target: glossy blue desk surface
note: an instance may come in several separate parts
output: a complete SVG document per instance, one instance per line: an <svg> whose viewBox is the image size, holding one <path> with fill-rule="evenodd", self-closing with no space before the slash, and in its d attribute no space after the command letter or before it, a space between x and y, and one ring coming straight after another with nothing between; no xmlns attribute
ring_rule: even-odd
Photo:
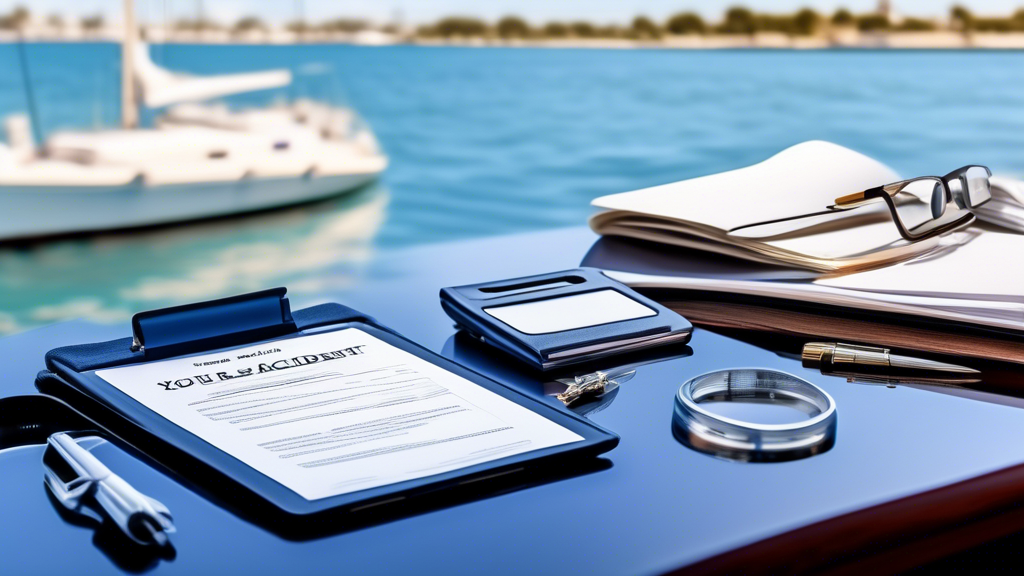
<svg viewBox="0 0 1024 576"><path fill-rule="evenodd" d="M818 520L1024 462L1024 412L1022 408L905 387L893 389L851 383L801 368L799 362L718 334L697 329L691 342L692 356L639 367L636 378L622 386L611 404L590 418L622 436L621 445L606 455L610 468L310 541L288 541L241 519L196 494L175 479L109 443L95 449L99 457L136 487L164 502L173 513L179 532L172 537L177 556L166 561L95 545L92 531L60 519L42 484L41 446L0 451L0 556L4 573L44 574L143 571L186 574L286 572L290 573L431 574L456 573L522 574L543 573L644 574L661 572ZM579 228L419 248L374 264L384 281L343 294L324 294L322 301L338 300L369 313L430 348L538 396L543 382L462 339L453 339L453 327L438 305L438 289L448 286L576 267L596 237ZM684 447L670 430L674 395L683 380L706 371L739 366L768 366L801 375L825 388L838 403L838 429L835 447L823 454L792 462L751 464L721 460ZM99 326L73 321L0 340L1 395L34 393L33 378L45 351L56 346L128 335L128 326ZM296 301L295 308L315 303Z"/></svg>

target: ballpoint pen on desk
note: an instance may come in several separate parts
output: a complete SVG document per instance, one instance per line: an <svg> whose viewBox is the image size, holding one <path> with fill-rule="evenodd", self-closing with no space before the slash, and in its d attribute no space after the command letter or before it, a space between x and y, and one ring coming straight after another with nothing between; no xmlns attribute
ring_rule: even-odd
<svg viewBox="0 0 1024 576"><path fill-rule="evenodd" d="M142 495L113 473L66 432L74 430L77 436L83 431L96 429L96 424L60 400L46 395L23 395L0 398L0 450L22 446L47 444L47 448L43 455L44 479L56 502L69 511L99 521L108 515L117 527L115 531L123 532L134 541L147 543L166 542L166 535L148 536L148 525L159 526L160 532L171 532L170 515L162 504ZM172 547L165 546L159 548L163 558ZM99 511L81 506L86 503L101 507ZM132 516L136 511L152 517L145 521L139 515ZM141 541L131 531L144 530ZM117 556L108 550L108 555Z"/></svg>
<svg viewBox="0 0 1024 576"><path fill-rule="evenodd" d="M822 374L844 378L850 383L885 386L889 388L900 386L954 396L971 400L1024 409L1024 393L1020 389L1020 371L990 370L984 372L958 365L891 354L887 349L828 343L807 343L804 348L804 367L819 368ZM840 361L833 361L829 356L833 347L840 352ZM855 361L850 361L849 357L859 351L860 357ZM882 360L886 360L894 368L889 368Z"/></svg>
<svg viewBox="0 0 1024 576"><path fill-rule="evenodd" d="M169 510L161 503L139 492L108 468L67 433L59 432L50 436L43 460L45 472L45 482L59 503L69 510L88 515L95 510L84 507L91 504L103 515L108 517L126 536L138 544L164 546L170 544L167 534L175 531Z"/></svg>
<svg viewBox="0 0 1024 576"><path fill-rule="evenodd" d="M812 342L804 345L801 358L804 367L820 369L822 373L874 379L880 377L929 379L962 383L980 381L981 372L971 368L943 362L894 354L887 348L872 347L838 343Z"/></svg>

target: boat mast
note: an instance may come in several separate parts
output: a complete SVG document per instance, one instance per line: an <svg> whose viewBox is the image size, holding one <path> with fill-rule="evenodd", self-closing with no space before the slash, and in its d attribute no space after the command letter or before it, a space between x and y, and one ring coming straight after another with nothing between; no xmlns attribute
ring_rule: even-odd
<svg viewBox="0 0 1024 576"><path fill-rule="evenodd" d="M121 109L122 127L127 128L135 128L138 124L138 111L136 99L134 77L134 59L137 31L134 14L134 0L124 0L123 4L124 8L123 15L125 29L122 40L121 103Z"/></svg>
<svg viewBox="0 0 1024 576"><path fill-rule="evenodd" d="M43 134L40 126L40 122L35 95L33 87L25 43L23 24L19 24L17 31L17 41L18 53L23 84L25 90L30 122L33 138L37 147L42 145L43 141Z"/></svg>

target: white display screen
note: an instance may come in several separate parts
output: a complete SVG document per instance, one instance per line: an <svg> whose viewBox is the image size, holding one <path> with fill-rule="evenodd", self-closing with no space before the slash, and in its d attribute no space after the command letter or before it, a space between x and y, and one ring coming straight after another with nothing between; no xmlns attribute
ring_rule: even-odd
<svg viewBox="0 0 1024 576"><path fill-rule="evenodd" d="M653 316L657 315L656 311L612 289L572 295L526 303L486 308L485 312L520 332L531 335L552 333Z"/></svg>

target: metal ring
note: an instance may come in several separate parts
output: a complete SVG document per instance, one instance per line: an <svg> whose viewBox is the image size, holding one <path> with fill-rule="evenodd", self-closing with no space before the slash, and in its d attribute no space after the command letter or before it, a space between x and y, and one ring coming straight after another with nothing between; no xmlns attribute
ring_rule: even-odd
<svg viewBox="0 0 1024 576"><path fill-rule="evenodd" d="M744 368L711 372L690 379L681 386L676 396L674 415L674 428L678 439L693 449L732 459L747 461L773 461L797 459L824 452L834 444L837 417L834 400L823 389L801 378L784 372L761 368ZM810 416L808 420L783 424L765 424L746 422L715 414L701 407L700 402L711 398L758 400L783 403L803 411Z"/></svg>

